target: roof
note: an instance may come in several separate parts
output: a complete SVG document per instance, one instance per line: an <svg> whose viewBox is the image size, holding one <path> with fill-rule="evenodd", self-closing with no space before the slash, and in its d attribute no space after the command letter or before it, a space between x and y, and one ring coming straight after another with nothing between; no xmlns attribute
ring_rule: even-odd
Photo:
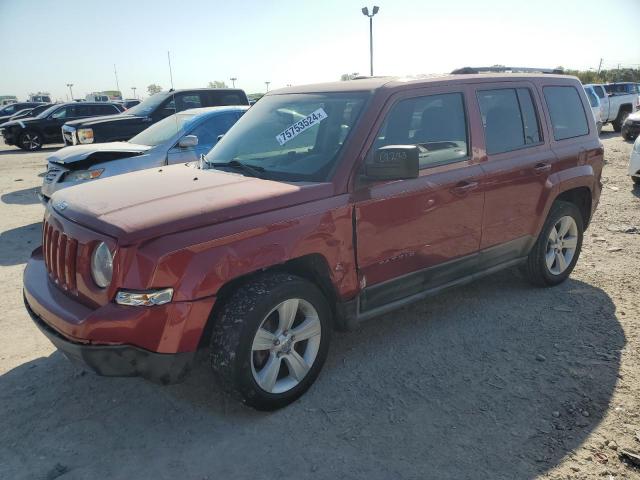
<svg viewBox="0 0 640 480"><path fill-rule="evenodd" d="M449 74L414 77L370 77L363 79L322 83L289 87L272 91L266 95L273 95L295 93L358 92L370 92L381 89L400 89L407 86L411 88L462 83L473 83L499 81L529 80L534 78L555 79L566 81L577 80L575 76L554 74L510 73L483 73L479 74Z"/></svg>
<svg viewBox="0 0 640 480"><path fill-rule="evenodd" d="M201 115L205 114L218 112L237 111L245 111L251 108L247 105L239 105L235 106L223 106L205 107L201 107L189 109L178 112L178 115L183 114L188 114Z"/></svg>

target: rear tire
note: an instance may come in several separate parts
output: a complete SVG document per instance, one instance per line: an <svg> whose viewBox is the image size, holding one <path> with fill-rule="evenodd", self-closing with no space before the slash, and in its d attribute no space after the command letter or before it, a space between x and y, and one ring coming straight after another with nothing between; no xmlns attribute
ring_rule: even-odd
<svg viewBox="0 0 640 480"><path fill-rule="evenodd" d="M325 361L329 347L331 331L331 310L324 296L315 285L304 279L285 273L263 274L235 290L215 316L211 344L211 363L225 390L237 395L247 404L259 410L273 410L286 406L300 397L315 381Z"/></svg>
<svg viewBox="0 0 640 480"><path fill-rule="evenodd" d="M538 238L527 258L523 271L527 279L534 285L545 287L558 285L567 279L576 265L582 246L584 227L584 220L580 211L574 204L562 201L556 201L551 208L547 218Z"/></svg>
<svg viewBox="0 0 640 480"><path fill-rule="evenodd" d="M22 150L29 151L36 151L42 148L43 144L43 140L41 134L35 131L31 130L27 130L19 136L18 145Z"/></svg>

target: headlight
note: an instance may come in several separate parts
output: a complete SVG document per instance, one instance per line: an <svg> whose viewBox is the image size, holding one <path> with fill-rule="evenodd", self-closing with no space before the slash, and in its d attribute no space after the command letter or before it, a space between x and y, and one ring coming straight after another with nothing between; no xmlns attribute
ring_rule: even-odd
<svg viewBox="0 0 640 480"><path fill-rule="evenodd" d="M91 270L92 276L95 282L99 287L106 288L111 283L113 270L113 257L108 247L104 242L100 242L96 247L92 255L91 262Z"/></svg>
<svg viewBox="0 0 640 480"><path fill-rule="evenodd" d="M88 144L93 143L94 139L94 134L92 129L90 128L81 128L76 132L79 143L84 144Z"/></svg>
<svg viewBox="0 0 640 480"><path fill-rule="evenodd" d="M63 181L70 181L68 182L74 181L91 180L99 177L104 171L104 169L97 169L93 170L84 170L72 171L66 174Z"/></svg>
<svg viewBox="0 0 640 480"><path fill-rule="evenodd" d="M119 290L116 296L116 303L121 305L136 306L151 306L162 305L171 302L173 294L173 288L165 288L167 289L153 290L142 292Z"/></svg>

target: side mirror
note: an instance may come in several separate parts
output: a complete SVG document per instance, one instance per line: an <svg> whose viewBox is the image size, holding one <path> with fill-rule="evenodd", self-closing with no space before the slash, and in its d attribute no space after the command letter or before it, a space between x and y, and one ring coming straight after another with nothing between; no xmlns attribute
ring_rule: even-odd
<svg viewBox="0 0 640 480"><path fill-rule="evenodd" d="M194 135L187 135L183 137L179 140L178 146L181 148L190 148L194 147L198 145L198 137Z"/></svg>
<svg viewBox="0 0 640 480"><path fill-rule="evenodd" d="M365 174L367 178L374 180L395 180L417 178L419 174L419 148L414 145L390 145L377 149L374 153L372 161L365 164Z"/></svg>

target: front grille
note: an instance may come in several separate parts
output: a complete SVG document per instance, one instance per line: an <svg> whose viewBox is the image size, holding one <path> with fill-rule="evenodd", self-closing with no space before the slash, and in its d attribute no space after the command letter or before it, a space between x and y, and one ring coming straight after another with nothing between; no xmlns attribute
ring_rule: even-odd
<svg viewBox="0 0 640 480"><path fill-rule="evenodd" d="M50 166L45 175L44 179L44 183L50 184L51 183L55 183L62 174L66 171L61 168Z"/></svg>
<svg viewBox="0 0 640 480"><path fill-rule="evenodd" d="M75 133L75 129L73 128L64 126L63 128L62 126L62 139L64 140L64 144L67 145L73 145L73 137Z"/></svg>
<svg viewBox="0 0 640 480"><path fill-rule="evenodd" d="M78 246L77 240L69 237L64 233L56 229L49 223L45 221L43 225L43 250L46 267L50 277L53 281L63 289L71 292L77 294L76 275L76 261Z"/></svg>

